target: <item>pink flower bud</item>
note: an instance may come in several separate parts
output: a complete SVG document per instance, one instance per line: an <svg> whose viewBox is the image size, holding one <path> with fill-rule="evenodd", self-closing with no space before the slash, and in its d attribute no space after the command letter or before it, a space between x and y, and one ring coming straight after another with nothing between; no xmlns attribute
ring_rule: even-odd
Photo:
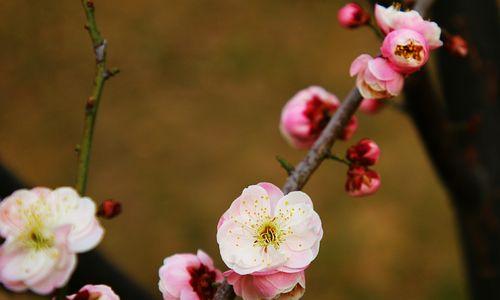
<svg viewBox="0 0 500 300"><path fill-rule="evenodd" d="M380 176L377 172L363 166L352 164L349 169L347 173L347 180L345 185L345 189L347 193L351 196L355 197L366 196L375 193L380 187L381 182L380 180Z"/></svg>
<svg viewBox="0 0 500 300"><path fill-rule="evenodd" d="M223 280L222 272L215 268L212 260L205 252L198 250L197 254L177 254L167 257L159 271L159 288L163 295L163 300L182 299L189 299L196 300L213 299L216 290L213 284Z"/></svg>
<svg viewBox="0 0 500 300"><path fill-rule="evenodd" d="M458 35L452 35L447 37L446 36L445 46L448 51L452 54L458 57L465 58L468 54L468 45L465 39Z"/></svg>
<svg viewBox="0 0 500 300"><path fill-rule="evenodd" d="M68 300L120 300L120 297L114 293L114 292L109 286L103 285L86 285L80 289L78 293L67 297Z"/></svg>
<svg viewBox="0 0 500 300"><path fill-rule="evenodd" d="M369 13L364 10L361 6L355 3L348 3L339 10L337 15L338 19L340 25L346 28L355 28L364 25L369 21L370 17Z"/></svg>
<svg viewBox="0 0 500 300"><path fill-rule="evenodd" d="M419 33L415 31L407 29L399 29L390 32L385 38L382 45L381 50L382 55L390 61L394 70L404 74L409 74L418 70L428 61L429 55L429 49L425 38Z"/></svg>
<svg viewBox="0 0 500 300"><path fill-rule="evenodd" d="M338 108L340 103L336 96L319 87L313 86L306 89L299 91L285 106L282 111L280 125L280 129L282 134L288 141L291 145L299 149L307 149L315 142L329 121L332 115ZM343 133L343 138L347 139L353 134L357 127L357 121L353 118Z"/></svg>
<svg viewBox="0 0 500 300"><path fill-rule="evenodd" d="M362 54L353 61L350 68L350 76L357 76L356 84L359 91L364 98L378 99L387 98L399 95L403 87L404 82L404 78L399 72L395 71L386 59L380 57L374 58L366 54Z"/></svg>
<svg viewBox="0 0 500 300"><path fill-rule="evenodd" d="M228 281L233 287L236 294L246 300L277 299L285 300L300 299L305 291L305 276L303 271L293 273L277 272L270 274L256 275L252 274L248 275L241 275L231 270L224 273Z"/></svg>
<svg viewBox="0 0 500 300"><path fill-rule="evenodd" d="M347 149L346 158L353 163L365 166L369 166L373 165L378 161L380 154L380 149L376 143L372 140L366 138L361 140L356 144Z"/></svg>
<svg viewBox="0 0 500 300"><path fill-rule="evenodd" d="M385 108L385 104L383 101L376 99L364 99L361 104L359 108L360 111L366 114L375 114L379 112L384 106Z"/></svg>
<svg viewBox="0 0 500 300"><path fill-rule="evenodd" d="M120 202L112 199L106 199L108 200L104 200L101 204L97 213L97 215L106 219L111 219L115 217L120 214L122 210L122 206Z"/></svg>

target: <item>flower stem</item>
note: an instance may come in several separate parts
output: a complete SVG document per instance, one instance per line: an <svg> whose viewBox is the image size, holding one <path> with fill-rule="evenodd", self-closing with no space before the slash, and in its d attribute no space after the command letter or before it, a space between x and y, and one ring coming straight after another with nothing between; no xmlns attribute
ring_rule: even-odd
<svg viewBox="0 0 500 300"><path fill-rule="evenodd" d="M371 21L367 23L367 25L377 36L379 38L383 40L384 38L384 36L377 27L377 25L376 27L372 21Z"/></svg>
<svg viewBox="0 0 500 300"><path fill-rule="evenodd" d="M83 134L81 144L77 147L78 157L78 163L76 185L76 189L80 195L84 195L86 191L90 158L93 134L99 106L104 86L106 80L120 71L116 69L109 71L106 68L106 54L107 42L101 35L97 26L94 13L94 4L92 0L81 0L82 5L84 10L87 22L85 28L88 32L91 39L95 57L96 64L92 90L91 94L88 98L85 105L85 113Z"/></svg>
<svg viewBox="0 0 500 300"><path fill-rule="evenodd" d="M347 161L347 160L336 155L331 153L330 153L326 155L326 158L328 158L335 161L342 163L348 166L351 164Z"/></svg>

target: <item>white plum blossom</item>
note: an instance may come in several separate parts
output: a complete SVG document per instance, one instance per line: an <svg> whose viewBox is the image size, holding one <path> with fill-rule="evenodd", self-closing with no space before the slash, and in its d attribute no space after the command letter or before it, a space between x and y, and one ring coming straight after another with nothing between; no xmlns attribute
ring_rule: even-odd
<svg viewBox="0 0 500 300"><path fill-rule="evenodd" d="M314 210L310 197L305 193L298 191L284 195L280 189L269 183L261 183L245 188L242 193L232 204L220 219L218 227L217 238L222 258L226 265L240 275L253 274L268 274L278 272L296 273L304 270L318 254L320 242L323 234L320 218Z"/></svg>
<svg viewBox="0 0 500 300"><path fill-rule="evenodd" d="M35 188L31 190L22 189L15 192L0 203L0 234L5 240L0 249L0 282L8 289L19 292L29 289L38 294L48 294L56 288L64 286L70 277L76 265L76 253L84 252L96 247L102 238L104 231L95 216L96 210L95 203L89 198L80 196L73 188L63 187L52 190L45 188Z"/></svg>

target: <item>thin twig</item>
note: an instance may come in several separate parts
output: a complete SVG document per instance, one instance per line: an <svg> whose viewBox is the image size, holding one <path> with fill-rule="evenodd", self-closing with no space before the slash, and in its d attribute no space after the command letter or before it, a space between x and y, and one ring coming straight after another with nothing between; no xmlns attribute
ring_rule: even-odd
<svg viewBox="0 0 500 300"><path fill-rule="evenodd" d="M81 195L85 194L87 183L88 174L92 141L97 114L105 81L120 71L116 69L110 70L106 70L106 58L107 42L101 35L95 20L94 9L94 4L92 0L81 0L82 5L85 13L87 22L85 28L88 32L92 42L96 62L95 73L91 95L87 100L85 106L85 114L83 134L81 144L77 147L78 157L78 164L76 184L76 189Z"/></svg>

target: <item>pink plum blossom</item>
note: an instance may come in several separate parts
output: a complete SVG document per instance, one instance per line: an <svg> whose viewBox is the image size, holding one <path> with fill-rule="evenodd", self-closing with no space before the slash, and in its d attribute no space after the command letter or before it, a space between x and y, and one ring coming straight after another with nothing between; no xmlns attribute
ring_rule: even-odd
<svg viewBox="0 0 500 300"><path fill-rule="evenodd" d="M241 275L251 274L255 275L268 274L278 272L294 273L304 270L317 256L323 232L319 215L314 211L312 202L307 194L297 191L284 195L279 188L269 183L260 183L245 188L242 193L231 205L221 218L218 225L217 238L222 259L229 268Z"/></svg>
<svg viewBox="0 0 500 300"><path fill-rule="evenodd" d="M360 105L359 110L364 113L367 114L375 114L379 112L384 106L385 108L385 103L379 99L363 99Z"/></svg>
<svg viewBox="0 0 500 300"><path fill-rule="evenodd" d="M228 283L232 285L236 294L246 300L289 299L289 300L301 298L305 291L305 275L303 271L292 273L278 272L270 274L256 275L241 275L231 270L224 273L227 278Z"/></svg>
<svg viewBox="0 0 500 300"><path fill-rule="evenodd" d="M376 143L372 140L366 138L361 140L356 144L348 148L346 155L346 157L350 162L359 164L365 166L370 166L375 164L378 160L380 156L380 149Z"/></svg>
<svg viewBox="0 0 500 300"><path fill-rule="evenodd" d="M407 11L401 11L399 6L395 5L386 8L378 4L375 7L375 17L378 25L382 31L386 34L394 30L403 29L407 29L415 31L425 38L427 44L430 50L433 50L443 45L442 41L440 40L441 30L439 26L435 22L425 21L418 12L413 10Z"/></svg>
<svg viewBox="0 0 500 300"><path fill-rule="evenodd" d="M369 22L370 16L359 4L355 3L348 3L339 10L337 16L340 25L346 28L355 28L364 25Z"/></svg>
<svg viewBox="0 0 500 300"><path fill-rule="evenodd" d="M215 268L212 260L205 252L198 250L196 255L188 253L182 254L176 254L165 258L163 265L159 270L159 288L163 295L163 300L173 300L177 299L186 300L203 300L212 299L216 291L213 284L223 280L222 272Z"/></svg>
<svg viewBox="0 0 500 300"><path fill-rule="evenodd" d="M314 143L326 126L332 115L339 107L340 103L336 96L317 86L313 86L298 92L284 107L281 114L280 129L282 134L291 145L299 149L307 149ZM341 138L344 140L350 138L357 128L357 118L353 117L344 131Z"/></svg>
<svg viewBox="0 0 500 300"><path fill-rule="evenodd" d="M362 54L353 61L350 68L350 75L353 76L357 75L356 85L359 91L364 98L379 99L386 98L399 95L403 87L404 79L400 73L394 70L386 59L379 57L373 58L367 54Z"/></svg>
<svg viewBox="0 0 500 300"><path fill-rule="evenodd" d="M101 241L104 231L95 216L96 210L95 204L90 198L80 197L74 189L67 187L63 187L52 190L45 188L35 188L31 190L19 190L3 200L0 206L0 235L6 239L0 248L0 280L5 287L11 290L19 292L29 289L38 294L48 294L56 288L64 286L70 277L76 265L76 253L85 252L94 248Z"/></svg>
<svg viewBox="0 0 500 300"><path fill-rule="evenodd" d="M419 33L415 31L407 29L398 29L390 32L384 39L381 49L381 54L389 60L394 70L404 74L410 74L420 69L428 61L429 55L429 48L425 38Z"/></svg>
<svg viewBox="0 0 500 300"><path fill-rule="evenodd" d="M120 300L120 297L114 293L114 292L109 286L105 285L86 285L80 289L78 293L71 295L66 298L69 300Z"/></svg>
<svg viewBox="0 0 500 300"><path fill-rule="evenodd" d="M380 187L381 183L380 176L377 172L370 169L364 166L353 164L349 168L347 175L347 180L345 186L345 190L350 196L357 197L370 195L376 192Z"/></svg>

